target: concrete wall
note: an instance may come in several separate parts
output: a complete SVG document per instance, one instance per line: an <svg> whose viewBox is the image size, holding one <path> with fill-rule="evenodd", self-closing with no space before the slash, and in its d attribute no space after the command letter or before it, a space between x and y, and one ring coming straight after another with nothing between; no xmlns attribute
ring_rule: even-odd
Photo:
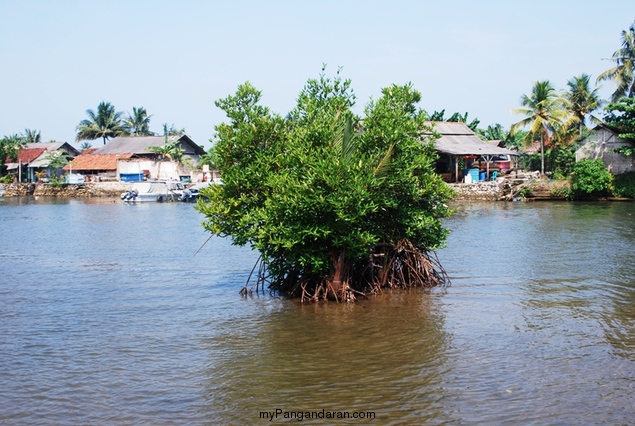
<svg viewBox="0 0 635 426"><path fill-rule="evenodd" d="M189 176L193 181L195 173L190 168L184 165L180 165L174 162L168 160L162 161L157 161L146 159L132 159L128 160L117 160L117 176L122 173L140 173L144 170L149 170L151 179L168 179L179 180L179 176ZM190 158L191 164L197 164L191 158L191 156L184 156L184 158Z"/></svg>
<svg viewBox="0 0 635 426"><path fill-rule="evenodd" d="M576 152L576 162L584 158L593 160L600 157L612 174L616 175L635 170L635 158L626 156L612 151L623 146L631 146L630 143L623 141L617 137L615 133L603 127L594 130L594 134L586 138Z"/></svg>

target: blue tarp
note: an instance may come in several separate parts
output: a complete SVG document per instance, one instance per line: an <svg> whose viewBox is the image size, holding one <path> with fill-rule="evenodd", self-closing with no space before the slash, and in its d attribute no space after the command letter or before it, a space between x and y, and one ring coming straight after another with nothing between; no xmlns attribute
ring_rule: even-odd
<svg viewBox="0 0 635 426"><path fill-rule="evenodd" d="M120 176L120 180L123 182L138 182L143 181L143 173L121 173Z"/></svg>

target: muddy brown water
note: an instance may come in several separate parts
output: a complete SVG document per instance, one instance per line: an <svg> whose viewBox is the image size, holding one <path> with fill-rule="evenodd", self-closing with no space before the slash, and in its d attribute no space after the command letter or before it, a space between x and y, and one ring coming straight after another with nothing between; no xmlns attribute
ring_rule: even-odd
<svg viewBox="0 0 635 426"><path fill-rule="evenodd" d="M82 200L35 199L31 197L0 200L0 424L260 424L298 421L297 413L356 415L366 419L332 420L302 418L302 424L630 424L635 420L635 203L462 203L447 224L453 233L439 256L453 282L446 290L395 292L353 305L302 305L265 294L243 299L237 294L258 256L247 249L234 247L225 239L212 239L195 255L208 237L199 225L203 218L185 203L128 205L112 199ZM274 413L273 422L262 413Z"/></svg>

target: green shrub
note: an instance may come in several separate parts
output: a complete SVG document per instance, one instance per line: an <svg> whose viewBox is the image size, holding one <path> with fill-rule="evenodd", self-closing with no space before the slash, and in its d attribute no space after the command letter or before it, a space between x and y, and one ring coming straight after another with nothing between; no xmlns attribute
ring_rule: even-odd
<svg viewBox="0 0 635 426"><path fill-rule="evenodd" d="M50 187L55 187L53 188L60 187L65 187L69 184L66 183L64 178L60 178L54 175L50 177L50 182L49 180Z"/></svg>
<svg viewBox="0 0 635 426"><path fill-rule="evenodd" d="M608 170L601 159L598 158L594 160L584 159L576 163L573 168L573 172L571 176L571 184L572 194L575 199L595 197L607 195L612 188L613 176Z"/></svg>
<svg viewBox="0 0 635 426"><path fill-rule="evenodd" d="M617 197L624 197L635 198L635 172L627 172L616 177L613 188L613 195Z"/></svg>
<svg viewBox="0 0 635 426"><path fill-rule="evenodd" d="M558 180L566 178L573 170L575 163L575 150L569 147L565 148L555 149L549 152L548 163L549 168L553 173L553 178Z"/></svg>
<svg viewBox="0 0 635 426"><path fill-rule="evenodd" d="M0 183L8 184L12 183L14 178L13 177L12 175L7 175L0 177Z"/></svg>
<svg viewBox="0 0 635 426"><path fill-rule="evenodd" d="M568 186L562 186L560 187L555 187L550 190L550 194L552 198L569 200L573 198L572 191Z"/></svg>

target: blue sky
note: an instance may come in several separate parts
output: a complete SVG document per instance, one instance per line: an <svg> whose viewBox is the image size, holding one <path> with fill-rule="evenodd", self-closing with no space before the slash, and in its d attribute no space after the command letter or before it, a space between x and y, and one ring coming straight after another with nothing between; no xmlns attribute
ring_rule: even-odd
<svg viewBox="0 0 635 426"><path fill-rule="evenodd" d="M208 149L215 126L226 119L213 102L234 93L239 84L249 81L263 92L262 104L283 115L293 107L298 94L308 79L318 77L323 63L327 65L327 74L333 75L341 66L343 78L350 78L358 100L357 111L360 115L366 102L379 96L382 87L410 82L423 94L420 106L430 112L445 109L447 117L457 111L481 120L482 128L497 122L507 127L521 118L510 113L537 80L550 80L557 89L565 89L567 80L586 72L593 78L613 64L605 59L620 47L620 35L635 19L633 0L585 1L554 0L514 1L369 1L277 1L111 0L107 1L27 0L1 0L0 5L0 136L24 132L25 128L40 130L43 140L74 142L76 125L102 101L111 102L119 111L132 112L132 107L145 107L151 117L151 130L159 132L164 122L184 129L199 144ZM608 97L615 87L610 81L602 83L601 96Z"/></svg>

